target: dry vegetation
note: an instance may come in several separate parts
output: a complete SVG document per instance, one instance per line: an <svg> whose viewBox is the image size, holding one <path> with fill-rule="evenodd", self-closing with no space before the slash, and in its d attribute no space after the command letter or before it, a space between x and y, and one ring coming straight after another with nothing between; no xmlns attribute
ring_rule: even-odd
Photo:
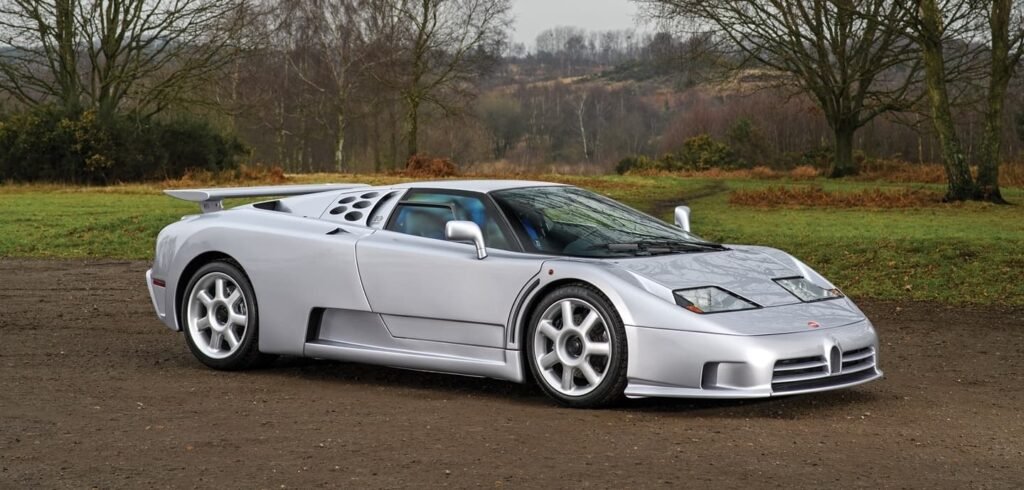
<svg viewBox="0 0 1024 490"><path fill-rule="evenodd" d="M939 164L916 164L894 159L880 159L878 160L868 160L861 164L860 172L854 179L865 181L881 181L899 183L912 183L945 184L947 179L944 167ZM1004 187L1024 187L1024 163L1004 163L1000 168L1000 185ZM974 166L971 171L976 175L978 169Z"/></svg>
<svg viewBox="0 0 1024 490"><path fill-rule="evenodd" d="M198 185L222 185L233 186L262 184L260 185L281 184L286 183L289 179L282 168L278 166L241 165L236 169L215 172L199 169L190 169L179 179L168 179L162 183L165 187L174 188L188 187Z"/></svg>
<svg viewBox="0 0 1024 490"><path fill-rule="evenodd" d="M458 173L458 168L450 159L418 155L414 155L408 159L403 175L410 177L423 178L446 178L454 176Z"/></svg>
<svg viewBox="0 0 1024 490"><path fill-rule="evenodd" d="M566 163L562 162L556 163L538 164L516 163L505 159L499 160L475 163L464 166L465 173L475 175L490 175L523 176L542 174L577 175L603 175L613 172L612 165L607 164L575 163Z"/></svg>
<svg viewBox="0 0 1024 490"><path fill-rule="evenodd" d="M731 204L756 207L825 207L848 208L862 207L867 208L914 208L937 205L942 202L942 194L933 190L901 188L892 190L870 189L842 192L829 192L818 186L795 186L791 187L771 186L758 189L739 189L732 192L729 198Z"/></svg>

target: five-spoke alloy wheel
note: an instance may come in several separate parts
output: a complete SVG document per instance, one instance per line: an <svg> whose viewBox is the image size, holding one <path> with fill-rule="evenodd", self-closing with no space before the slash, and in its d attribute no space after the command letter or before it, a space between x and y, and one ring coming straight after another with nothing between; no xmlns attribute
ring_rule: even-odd
<svg viewBox="0 0 1024 490"><path fill-rule="evenodd" d="M188 345L193 354L206 365L218 369L241 369L249 367L265 358L258 352L257 343L258 319L254 293L247 277L233 262L217 261L202 266L191 278L182 302L181 315Z"/></svg>
<svg viewBox="0 0 1024 490"><path fill-rule="evenodd" d="M557 289L542 299L535 310L526 339L526 345L532 372L542 389L562 404L578 407L594 407L608 404L620 398L625 386L626 349L624 330L619 316L603 295L588 286L574 285Z"/></svg>

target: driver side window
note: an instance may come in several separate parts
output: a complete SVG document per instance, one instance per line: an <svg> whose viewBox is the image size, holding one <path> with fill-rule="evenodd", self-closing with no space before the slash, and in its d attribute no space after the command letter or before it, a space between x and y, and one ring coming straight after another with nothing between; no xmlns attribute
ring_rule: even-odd
<svg viewBox="0 0 1024 490"><path fill-rule="evenodd" d="M411 235L445 240L445 226L448 221L457 220L471 221L476 223L482 231L487 247L506 250L514 250L497 220L494 209L486 205L482 198L472 195L460 193L449 193L441 191L421 191L413 190L408 193L396 207L394 214L387 226L388 230Z"/></svg>
<svg viewBox="0 0 1024 490"><path fill-rule="evenodd" d="M435 239L445 239L445 226L448 221L455 220L454 214L450 206L413 203L400 203L395 210L396 217L387 229L401 233Z"/></svg>

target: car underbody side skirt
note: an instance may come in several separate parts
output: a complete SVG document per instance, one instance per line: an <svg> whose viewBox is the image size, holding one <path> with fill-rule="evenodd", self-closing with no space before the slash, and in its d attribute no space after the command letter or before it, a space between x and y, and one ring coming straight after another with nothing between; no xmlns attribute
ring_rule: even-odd
<svg viewBox="0 0 1024 490"><path fill-rule="evenodd" d="M519 351L484 346L400 337L392 334L381 315L372 312L334 309L322 310L319 328L312 329L302 352L308 357L373 364L401 368L475 376L520 382L524 379Z"/></svg>

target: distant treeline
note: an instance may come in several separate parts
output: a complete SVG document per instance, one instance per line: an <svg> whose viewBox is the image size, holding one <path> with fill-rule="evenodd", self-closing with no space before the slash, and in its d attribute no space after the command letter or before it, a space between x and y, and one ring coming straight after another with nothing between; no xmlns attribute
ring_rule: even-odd
<svg viewBox="0 0 1024 490"><path fill-rule="evenodd" d="M810 86L769 59L724 46L719 30L675 29L666 21L664 33L629 30L591 32L567 25L542 32L531 46L508 42L511 0L176 0L54 0L42 11L29 2L14 2L0 11L0 21L9 35L0 38L0 128L0 170L4 179L61 178L104 181L177 175L189 166L215 170L241 163L280 165L288 171L378 171L402 168L413 154L447 157L463 167L501 160L525 168L561 163L608 170L635 156L679 163L695 145L726 155L729 166L790 168L807 164L835 170L835 160L898 159L910 162L942 162L945 156L920 85L925 80L912 34L891 44L896 56L874 75L885 89L914 91L906 104L854 98L869 115L848 123ZM969 97L985 77L952 83L954 122L966 161L973 162L986 127L980 98ZM863 5L890 8L893 19L867 19L832 1L815 14L826 25L836 24L856 35L870 20L892 31L915 28L898 2L866 0ZM1013 161L1021 153L1024 134L1024 91L1015 72L1001 117L1002 156ZM712 15L753 2L645 2L651 19L704 18L702 26L715 24ZM974 51L969 41L957 41L944 54L950 60ZM967 10L963 18L979 20L984 12ZM198 151L184 151L190 142L203 142ZM120 22L104 21L95 9ZM828 53L823 62L839 59Z"/></svg>
<svg viewBox="0 0 1024 490"><path fill-rule="evenodd" d="M487 76L474 81L473 95L460 109L446 113L436 106L425 111L419 146L423 152L448 157L463 165L504 159L519 166L545 166L553 163L592 164L608 170L625 157L637 155L657 156L680 151L687 140L705 133L743 155L745 164L790 167L814 162L827 168L833 145L831 130L813 100L790 89L768 87L774 74L758 69L725 80L693 54L701 48L694 40L667 33L642 33L634 31L589 32L570 26L543 32L531 50L522 45L509 46ZM280 162L293 171L334 169L336 124L316 114L323 104L295 70L299 61L273 62L266 56L250 66L252 72L275 82L278 109L260 105L239 114L236 121L244 140L252 143L254 161ZM346 128L347 158L354 170L387 170L405 165L402 100L377 85L353 101L355 121ZM902 159L911 162L941 163L942 154L925 113L906 111L875 119L857 132L854 143L858 158ZM1004 155L1012 160L1024 149L1024 92L1015 81L1006 112ZM984 130L979 113L968 106L957 110L957 121L968 142L976 141ZM973 145L967 144L967 157L971 158Z"/></svg>

